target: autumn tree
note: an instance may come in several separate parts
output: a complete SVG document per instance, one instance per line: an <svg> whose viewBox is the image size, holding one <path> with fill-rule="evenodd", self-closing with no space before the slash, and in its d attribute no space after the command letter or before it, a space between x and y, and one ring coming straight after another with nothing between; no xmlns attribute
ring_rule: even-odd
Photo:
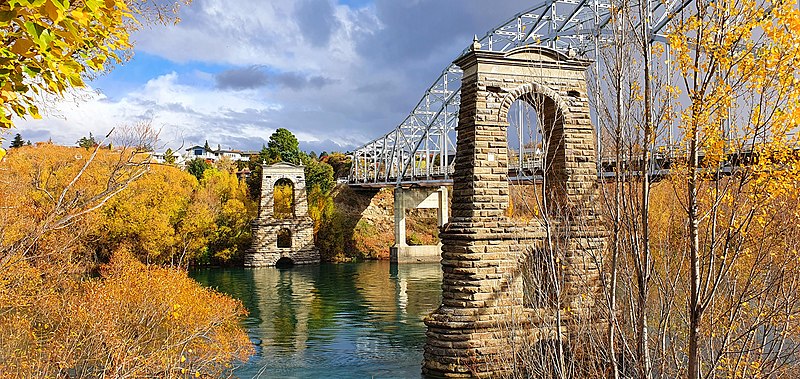
<svg viewBox="0 0 800 379"><path fill-rule="evenodd" d="M0 97L0 128L9 128L13 125L12 116L40 118L39 101L45 95L61 96L70 88L84 87L86 78L109 70L113 65L124 62L133 51L129 36L133 29L145 22L168 22L175 19L173 12L178 3L125 0L108 1L92 0L72 2L60 0L11 0L0 3Z"/></svg>
<svg viewBox="0 0 800 379"><path fill-rule="evenodd" d="M310 157L304 159L306 183L306 187L310 190L317 186L323 193L329 193L333 188L335 184L334 173L333 168L328 164L324 162L320 162Z"/></svg>
<svg viewBox="0 0 800 379"><path fill-rule="evenodd" d="M208 239L206 249L202 250L200 255L196 257L196 261L203 263L229 264L242 262L244 253L251 245L251 224L257 213L257 204L250 199L246 183L238 178L234 172L227 170L210 169L205 171L204 176L200 183L200 189L194 197L193 202L202 204L211 211L214 228Z"/></svg>
<svg viewBox="0 0 800 379"><path fill-rule="evenodd" d="M215 161L213 166L218 170L222 171L226 171L231 173L235 173L238 169L238 163L234 161L229 157L225 156L221 156L218 160Z"/></svg>
<svg viewBox="0 0 800 379"><path fill-rule="evenodd" d="M334 172L334 177L337 178L344 177L348 175L352 164L351 159L348 155L340 152L333 152L329 154L325 153L322 155L320 155L320 161L329 164L332 168Z"/></svg>
<svg viewBox="0 0 800 379"><path fill-rule="evenodd" d="M696 2L692 14L678 19L667 41L673 50L679 78L678 87L688 98L680 114L680 126L686 151L685 158L676 169L675 186L687 231L677 248L687 256L685 288L688 320L685 333L687 372L689 378L713 377L721 372L744 377L778 377L796 357L795 343L786 340L796 338L795 330L790 326L798 315L797 299L785 294L797 292L794 286L800 275L791 261L796 254L792 242L787 246L781 224L793 229L798 183L797 138L795 134L800 113L800 93L798 87L800 48L794 40L800 31L800 15L791 2L764 2L756 0L727 0L713 3Z"/></svg>
<svg viewBox="0 0 800 379"><path fill-rule="evenodd" d="M95 149L85 153L61 146L21 147L3 161L0 173L0 205L6 212L0 222L0 344L0 371L7 377L96 377L98 372L109 373L116 377L216 377L230 375L235 361L245 361L252 348L239 322L246 313L240 302L202 287L187 277L185 271L141 265L129 249L157 245L151 241L169 241L171 234L143 239L139 246L123 243L115 246L108 257L98 257L97 236L105 237L98 228L110 223L102 220L109 212L118 217L119 230L137 226L140 233L152 232L155 214L166 208L151 208L150 201L166 196L161 185L154 181L158 190L130 211L146 214L137 218L118 210L125 205L114 201L121 194L137 195L136 191L125 191L142 180L152 178L149 161L139 150L125 147L141 145L142 141L130 140L122 135L118 150ZM171 170L196 185L195 179L186 173L168 166L159 166L158 170Z"/></svg>
<svg viewBox="0 0 800 379"><path fill-rule="evenodd" d="M190 175L176 168L168 166L153 166L149 172L140 179L130 185L130 189L112 199L100 211L97 221L97 235L91 239L93 248L101 257L106 259L122 246L126 246L137 258L146 263L161 264L169 263L183 256L193 257L196 251L205 246L206 238L213 228L213 215L194 209L189 209L193 193L199 188L197 181ZM181 232L186 233L182 220L187 217L192 217L193 237L192 243L186 243Z"/></svg>

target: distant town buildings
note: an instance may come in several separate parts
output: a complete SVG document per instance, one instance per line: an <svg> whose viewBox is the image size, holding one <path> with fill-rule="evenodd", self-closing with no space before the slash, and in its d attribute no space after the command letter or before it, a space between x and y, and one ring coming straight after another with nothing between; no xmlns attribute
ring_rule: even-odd
<svg viewBox="0 0 800 379"><path fill-rule="evenodd" d="M223 149L218 144L217 149L213 149L207 145L197 145L184 149L183 155L178 151L172 151L168 149L167 151L158 153L153 153L152 156L155 162L164 163L167 161L167 154L171 152L175 165L182 166L189 161L200 158L210 163L216 162L221 159L226 158L234 162L244 162L249 161L251 156L258 155L259 151L246 151L231 149Z"/></svg>
<svg viewBox="0 0 800 379"><path fill-rule="evenodd" d="M240 161L249 161L250 157L260 153L257 151L243 151L231 149L222 149L219 145L216 150L209 148L207 145L205 146L196 145L185 149L184 160L190 160L198 158L204 159L210 162L214 162L225 157L235 162Z"/></svg>

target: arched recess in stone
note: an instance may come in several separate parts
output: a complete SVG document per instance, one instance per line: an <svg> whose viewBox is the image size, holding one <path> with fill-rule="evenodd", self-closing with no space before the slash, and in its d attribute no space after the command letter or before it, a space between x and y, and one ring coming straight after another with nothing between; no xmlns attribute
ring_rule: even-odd
<svg viewBox="0 0 800 379"><path fill-rule="evenodd" d="M562 198L567 195L564 186L567 175L565 169L567 158L564 137L564 126L569 108L560 95L555 91L538 83L527 83L510 91L503 97L498 114L498 122L506 125L506 131L508 131L509 121L509 111L513 103L518 100L527 104L535 112L536 122L541 133L542 165L546 185L544 194L551 206L555 206L553 200Z"/></svg>
<svg viewBox="0 0 800 379"><path fill-rule="evenodd" d="M287 228L281 228L277 233L277 248L292 248L292 232Z"/></svg>
<svg viewBox="0 0 800 379"><path fill-rule="evenodd" d="M295 262L290 258L288 257L282 257L275 262L275 267L280 268L288 268L293 266Z"/></svg>
<svg viewBox="0 0 800 379"><path fill-rule="evenodd" d="M547 250L542 247L538 247L530 246L524 253L520 261L519 272L522 279L522 301L524 308L535 309L551 309L558 306L558 285L551 270L553 267ZM555 269L559 272L554 276L559 278L562 274L561 270Z"/></svg>
<svg viewBox="0 0 800 379"><path fill-rule="evenodd" d="M275 181L273 188L273 215L275 219L283 219L295 217L296 212L295 195L295 186L293 181L288 178L282 178Z"/></svg>

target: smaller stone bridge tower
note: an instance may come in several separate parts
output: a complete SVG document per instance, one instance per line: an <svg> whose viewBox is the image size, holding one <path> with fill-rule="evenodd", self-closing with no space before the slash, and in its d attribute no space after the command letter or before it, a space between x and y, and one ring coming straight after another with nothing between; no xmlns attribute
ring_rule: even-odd
<svg viewBox="0 0 800 379"><path fill-rule="evenodd" d="M305 264L316 263L320 261L319 253L314 244L313 237L313 221L308 215L308 209L303 166L296 165L284 162L280 162L275 164L262 166L262 185L258 217L252 222L252 228L254 240L251 249L245 254L244 265L250 267L275 266L280 260L289 261L293 264ZM291 184L293 194L290 214L286 217L278 218L275 211L275 187L279 184Z"/></svg>

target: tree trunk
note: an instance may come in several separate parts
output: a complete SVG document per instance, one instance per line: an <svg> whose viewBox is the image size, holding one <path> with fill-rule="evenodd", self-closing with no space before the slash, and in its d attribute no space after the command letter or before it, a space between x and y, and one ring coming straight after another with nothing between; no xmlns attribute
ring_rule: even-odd
<svg viewBox="0 0 800 379"><path fill-rule="evenodd" d="M651 361L649 352L648 335L647 310L650 274L650 241L649 224L650 178L649 174L650 154L650 148L653 137L651 75L649 23L643 7L640 7L641 11L642 37L642 45L644 69L644 131L641 158L642 187L641 191L642 255L638 261L637 278L638 283L637 336L637 354L640 361L640 378L649 378L651 371Z"/></svg>
<svg viewBox="0 0 800 379"><path fill-rule="evenodd" d="M688 379L696 379L700 378L699 365L699 353L698 349L699 327L701 314L699 304L700 284L699 239L699 230L697 188L697 169L699 164L697 136L697 125L693 125L692 135L690 139L690 151L687 186L688 196L688 211L690 242L690 284L689 315L690 322L689 331Z"/></svg>

